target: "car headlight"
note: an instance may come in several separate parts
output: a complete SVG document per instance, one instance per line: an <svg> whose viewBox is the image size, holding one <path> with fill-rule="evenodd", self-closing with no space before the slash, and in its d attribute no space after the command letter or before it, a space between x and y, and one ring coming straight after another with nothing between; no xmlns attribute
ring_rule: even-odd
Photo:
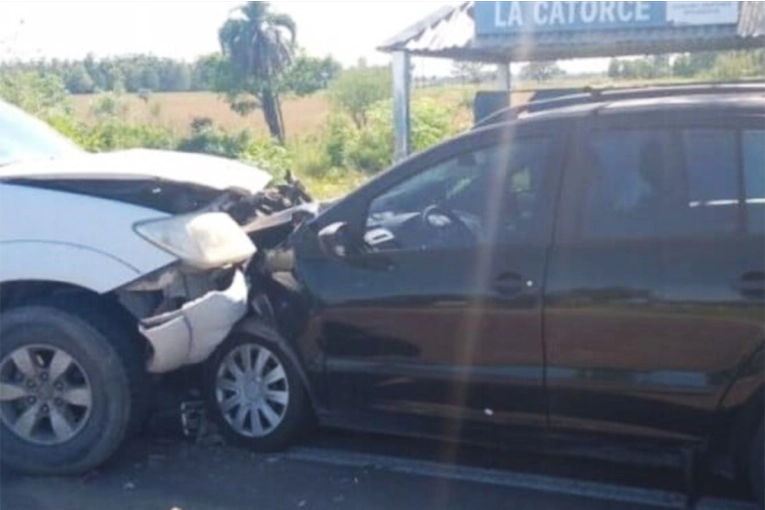
<svg viewBox="0 0 765 510"><path fill-rule="evenodd" d="M150 242L176 256L189 265L202 269L209 269L245 261L255 253L256 247L240 227L228 214L220 212L182 215L137 223L134 227L137 233Z"/></svg>

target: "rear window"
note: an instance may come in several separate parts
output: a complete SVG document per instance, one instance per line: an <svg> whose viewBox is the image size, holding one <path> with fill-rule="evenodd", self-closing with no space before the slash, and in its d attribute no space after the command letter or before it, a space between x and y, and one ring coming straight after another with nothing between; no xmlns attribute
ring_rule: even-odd
<svg viewBox="0 0 765 510"><path fill-rule="evenodd" d="M585 151L581 179L585 187L581 205L580 236L586 239L641 239L667 237L704 237L735 234L744 230L762 234L765 230L765 131L727 128L688 128L684 129L626 129L597 131L592 133Z"/></svg>
<svg viewBox="0 0 765 510"><path fill-rule="evenodd" d="M662 220L666 215L664 196L667 185L666 174L669 134L667 130L617 130L596 132L591 136L591 146L586 152L584 177L587 183L584 199L582 222L582 237L594 239L644 238L662 235L665 224Z"/></svg>

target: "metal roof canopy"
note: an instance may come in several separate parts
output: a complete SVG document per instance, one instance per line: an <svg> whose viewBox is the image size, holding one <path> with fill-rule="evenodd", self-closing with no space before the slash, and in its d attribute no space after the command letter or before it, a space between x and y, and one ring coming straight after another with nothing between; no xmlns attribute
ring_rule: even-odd
<svg viewBox="0 0 765 510"><path fill-rule="evenodd" d="M508 66L510 62L538 61L633 55L749 49L765 47L765 2L746 1L738 4L738 23L689 25L631 26L609 29L520 31L513 33L476 35L475 10L474 2L464 2L458 5L444 7L401 32L378 47L380 51L392 53L394 82L394 125L396 129L396 158L400 159L409 154L409 116L410 56L417 56L498 64L501 86L509 92L510 86ZM509 2L485 2L495 4Z"/></svg>
<svg viewBox="0 0 765 510"><path fill-rule="evenodd" d="M475 36L474 2L465 2L459 5L444 7L406 29L381 45L378 50L389 53L399 51L417 56L492 63L503 63L650 54L677 53L711 50L715 51L760 48L765 44L763 15L765 8L764 2L742 2L738 24L633 28L628 27L610 30L572 31L549 31L533 33Z"/></svg>

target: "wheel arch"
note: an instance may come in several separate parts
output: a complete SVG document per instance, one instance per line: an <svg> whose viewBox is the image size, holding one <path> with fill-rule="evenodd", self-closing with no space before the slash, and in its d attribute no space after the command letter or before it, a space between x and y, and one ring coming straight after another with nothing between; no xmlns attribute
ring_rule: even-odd
<svg viewBox="0 0 765 510"><path fill-rule="evenodd" d="M138 333L137 320L120 302L115 293L100 294L89 288L67 282L46 280L12 280L0 282L0 312L26 305L47 304L70 312L79 305L85 308L96 308L108 314L109 319L116 320L136 342L136 346L141 349L149 349L150 345L146 339Z"/></svg>

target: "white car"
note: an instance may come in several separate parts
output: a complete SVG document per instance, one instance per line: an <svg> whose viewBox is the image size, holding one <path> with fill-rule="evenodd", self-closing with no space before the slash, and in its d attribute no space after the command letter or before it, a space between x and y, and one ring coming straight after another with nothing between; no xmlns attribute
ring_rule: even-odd
<svg viewBox="0 0 765 510"><path fill-rule="evenodd" d="M246 164L210 156L143 150L98 154L86 153L45 124L14 107L0 102L0 441L0 462L22 472L62 474L85 472L107 459L141 422L147 408L148 377L205 360L246 312L248 287L241 269L255 251L255 246L233 217L242 223L267 199L270 174Z"/></svg>

